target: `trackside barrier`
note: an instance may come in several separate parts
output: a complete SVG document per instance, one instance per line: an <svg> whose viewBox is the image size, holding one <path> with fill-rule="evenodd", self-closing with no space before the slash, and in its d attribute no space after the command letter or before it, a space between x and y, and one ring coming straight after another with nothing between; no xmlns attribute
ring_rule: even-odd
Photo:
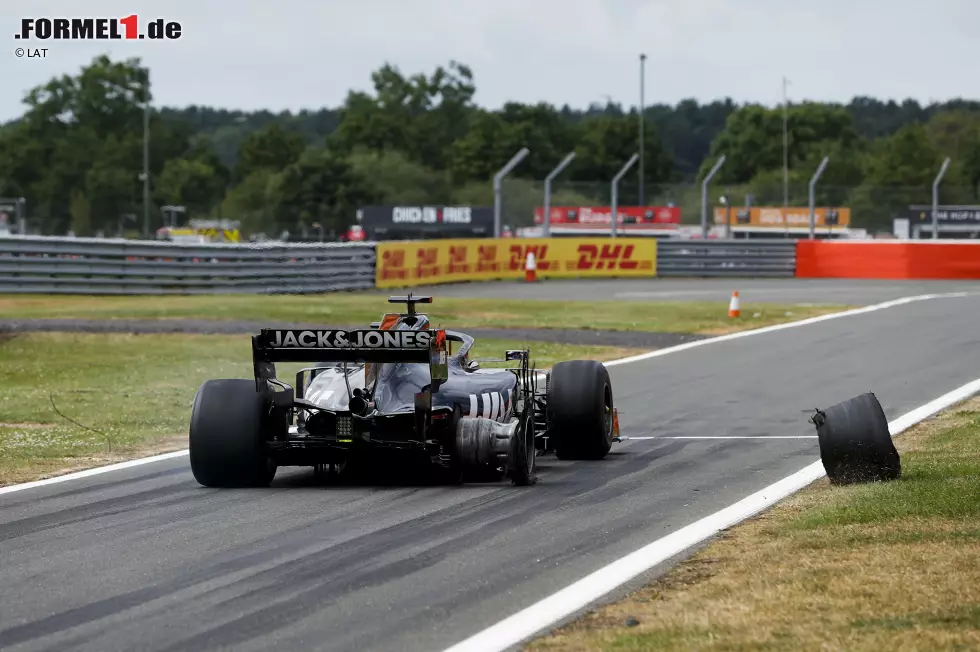
<svg viewBox="0 0 980 652"><path fill-rule="evenodd" d="M466 281L523 278L527 253L534 253L538 278L687 277L803 277L897 279L980 279L980 242L974 240L872 241L749 241L743 240L673 241L644 238L564 238L466 239L388 242L263 244L192 244L118 239L0 236L0 293L156 294L263 293L295 293L384 288Z"/></svg>
<svg viewBox="0 0 980 652"><path fill-rule="evenodd" d="M215 244L186 244L118 239L14 236L0 238L0 292L105 294L306 293L370 288L374 286L375 262L375 243Z"/></svg>
<svg viewBox="0 0 980 652"><path fill-rule="evenodd" d="M795 240L753 241L739 239L726 241L718 240L696 241L662 241L658 244L657 263L657 275L665 277L793 277L796 273L796 262L797 252Z"/></svg>
<svg viewBox="0 0 980 652"><path fill-rule="evenodd" d="M651 238L519 238L501 240L479 239L456 239L377 243L377 257L376 288L390 288L467 281L524 278L524 268L529 253L534 253L537 279L571 278L654 277L657 273L657 241Z"/></svg>
<svg viewBox="0 0 980 652"><path fill-rule="evenodd" d="M797 245L797 276L811 278L919 279L980 279L980 241L923 240L915 242L898 241L800 241Z"/></svg>

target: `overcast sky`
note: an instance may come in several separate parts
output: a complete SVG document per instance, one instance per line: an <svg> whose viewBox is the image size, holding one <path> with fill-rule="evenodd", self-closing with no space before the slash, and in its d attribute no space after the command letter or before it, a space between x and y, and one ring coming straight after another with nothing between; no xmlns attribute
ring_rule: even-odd
<svg viewBox="0 0 980 652"><path fill-rule="evenodd" d="M611 98L628 106L639 101L639 52L646 52L646 104L692 97L704 102L719 98L775 104L780 102L783 76L790 78L789 98L846 101L855 95L928 101L958 98L980 99L980 0L165 0L0 0L0 34L9 48L0 58L0 122L22 115L24 92L60 74L73 74L100 52L119 59L137 55L150 67L155 105L182 106L194 104L235 109L295 110L340 105L349 89L370 89L370 73L387 60L406 73L428 72L454 58L473 67L479 104L495 108L509 100L585 106ZM139 13L141 22L160 17L181 22L184 35L177 41L26 41L13 39L23 17L121 17ZM16 58L17 47L48 47L46 58Z"/></svg>

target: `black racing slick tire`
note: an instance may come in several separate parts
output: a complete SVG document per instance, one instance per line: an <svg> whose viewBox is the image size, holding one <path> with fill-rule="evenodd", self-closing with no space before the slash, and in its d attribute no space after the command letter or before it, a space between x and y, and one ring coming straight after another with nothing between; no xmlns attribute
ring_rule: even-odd
<svg viewBox="0 0 980 652"><path fill-rule="evenodd" d="M817 410L810 421L816 426L821 459L830 481L833 485L879 482L897 479L901 474L901 461L892 439L885 414L875 395L869 391L823 410Z"/></svg>
<svg viewBox="0 0 980 652"><path fill-rule="evenodd" d="M534 439L534 414L529 408L525 414L518 414L519 423L511 442L509 474L512 483L518 486L530 486L537 483L537 473L536 458L537 452Z"/></svg>
<svg viewBox="0 0 980 652"><path fill-rule="evenodd" d="M614 439L613 414L614 405L612 388L608 370L600 362L587 360L558 362L552 369L547 399L547 417L550 436L554 438L556 456L561 459L598 460L604 458L610 450Z"/></svg>
<svg viewBox="0 0 980 652"><path fill-rule="evenodd" d="M265 396L256 391L254 380L234 379L220 379L203 382L196 395L192 410L189 433L189 455L192 472L196 480L204 486L226 488L269 486L277 470L265 449L264 427L267 404Z"/></svg>

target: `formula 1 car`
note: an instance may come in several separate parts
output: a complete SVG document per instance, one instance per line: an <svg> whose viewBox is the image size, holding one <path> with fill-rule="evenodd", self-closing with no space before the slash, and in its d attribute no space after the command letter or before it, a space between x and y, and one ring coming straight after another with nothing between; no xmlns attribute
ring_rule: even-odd
<svg viewBox="0 0 980 652"><path fill-rule="evenodd" d="M364 330L312 330L264 329L252 338L254 379L206 380L195 395L190 422L189 455L194 478L205 487L267 486L280 466L312 466L319 473L342 472L351 462L395 457L401 462L415 459L445 482L498 481L508 477L516 486L536 483L536 455L554 452L561 459L603 459L620 433L609 373L600 362L585 360L559 362L549 371L538 371L531 366L529 349L507 351L501 360L476 360L469 357L474 338L462 332L430 328L429 316L416 312L416 303L432 303L432 297L412 297L389 296L389 303L406 303L406 313L390 313ZM294 388L276 379L275 362L313 362L317 365L298 370ZM504 369L481 369L480 362L513 362Z"/></svg>

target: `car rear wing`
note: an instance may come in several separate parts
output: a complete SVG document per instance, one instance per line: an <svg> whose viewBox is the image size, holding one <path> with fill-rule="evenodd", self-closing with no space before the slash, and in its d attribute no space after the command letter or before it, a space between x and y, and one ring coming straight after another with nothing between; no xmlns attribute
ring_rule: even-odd
<svg viewBox="0 0 980 652"><path fill-rule="evenodd" d="M374 329L352 330L324 329L262 329L258 335L252 336L253 365L258 389L262 380L275 380L275 362L344 362L389 363L407 362L428 363L433 384L437 385L448 380L448 363L445 330L386 330Z"/></svg>

